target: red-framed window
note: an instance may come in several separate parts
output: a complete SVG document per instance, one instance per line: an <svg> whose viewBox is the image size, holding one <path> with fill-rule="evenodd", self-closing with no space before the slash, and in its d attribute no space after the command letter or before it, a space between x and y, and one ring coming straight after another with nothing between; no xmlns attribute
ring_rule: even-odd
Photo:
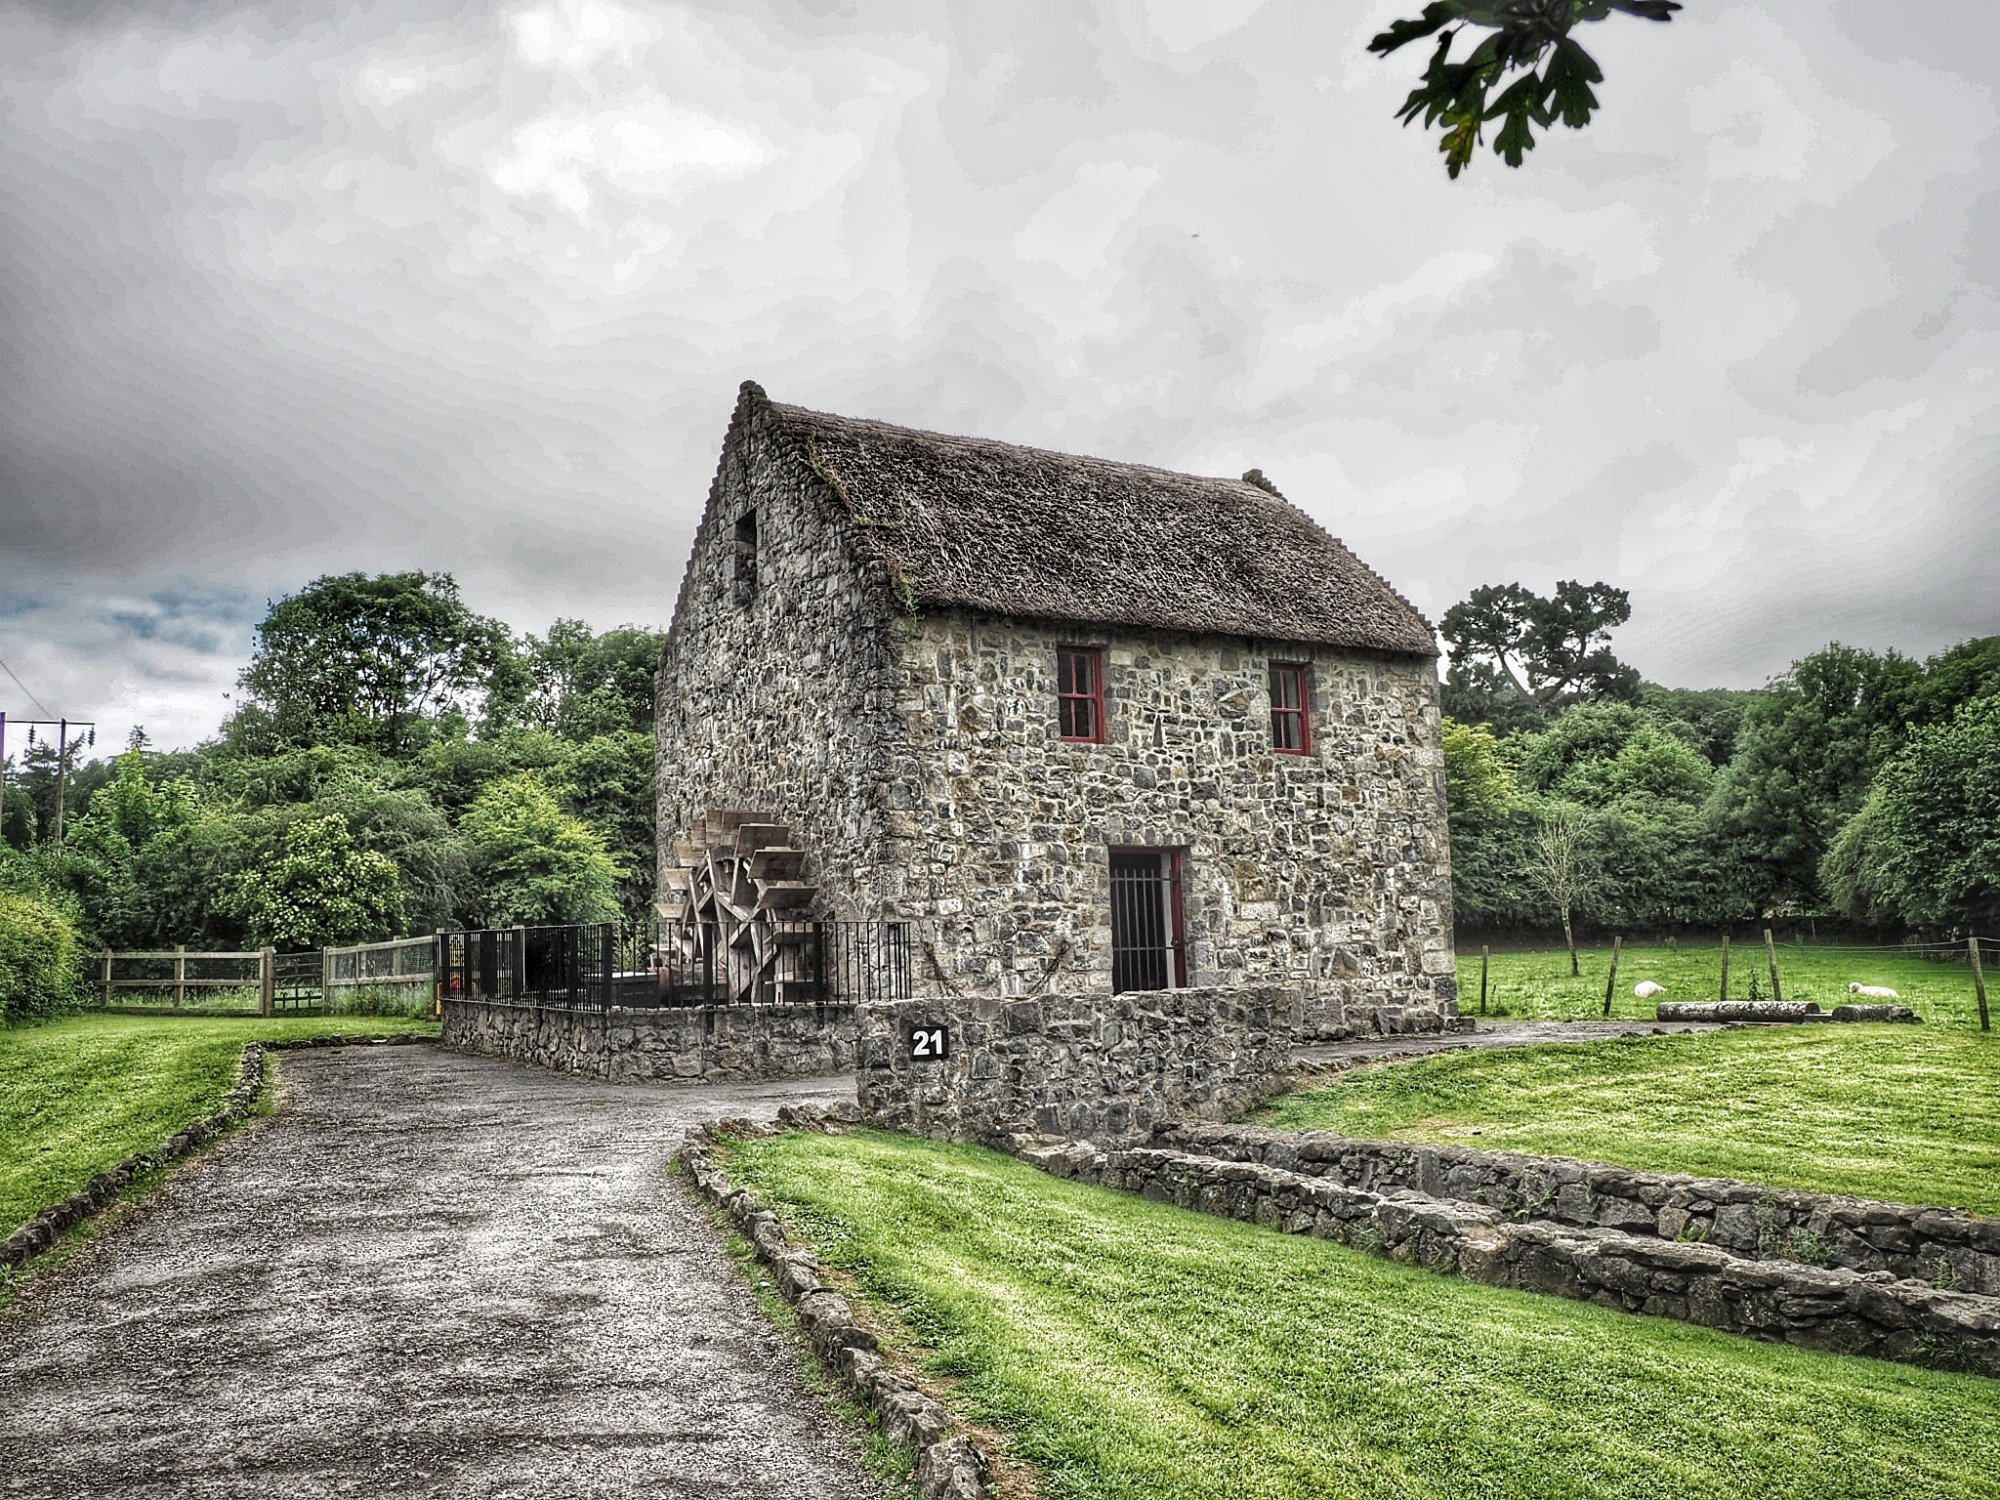
<svg viewBox="0 0 2000 1500"><path fill-rule="evenodd" d="M1102 743L1106 737L1103 655L1101 648L1061 645L1058 649L1057 679L1059 732L1063 741Z"/></svg>
<svg viewBox="0 0 2000 1500"><path fill-rule="evenodd" d="M1280 753L1305 756L1311 753L1311 711L1310 672L1307 664L1275 662L1269 664L1269 682L1273 747Z"/></svg>

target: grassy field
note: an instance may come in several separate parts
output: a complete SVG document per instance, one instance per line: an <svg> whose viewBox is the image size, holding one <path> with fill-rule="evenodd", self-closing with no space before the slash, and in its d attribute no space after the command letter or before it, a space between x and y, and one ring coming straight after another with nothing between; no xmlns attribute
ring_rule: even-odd
<svg viewBox="0 0 2000 1500"><path fill-rule="evenodd" d="M151 1148L214 1110L237 1079L241 1051L245 1043L336 1032L376 1034L435 1029L430 1023L393 1018L197 1019L87 1015L32 1027L0 1029L0 1237L133 1152Z"/></svg>
<svg viewBox="0 0 2000 1500"><path fill-rule="evenodd" d="M2000 1214L2000 1034L1895 1025L1817 1025L1453 1053L1411 1062L1355 1069L1327 1086L1278 1099L1260 1118L1287 1128L1582 1157L1650 1170L1694 1173Z"/></svg>
<svg viewBox="0 0 2000 1500"><path fill-rule="evenodd" d="M1052 1500L1350 1500L1360 1497L1547 1500L1605 1497L1911 1500L1994 1495L1992 1434L2000 1423L2000 1383L1745 1341L1703 1329L1465 1282L1375 1260L1352 1251L1049 1177L990 1151L859 1132L842 1138L797 1134L743 1143L729 1151L735 1179L762 1188L793 1229L913 1335L927 1371L956 1384L952 1399L968 1417L1006 1431L1012 1453L1041 1468Z"/></svg>
<svg viewBox="0 0 2000 1500"><path fill-rule="evenodd" d="M1954 962L1936 962L1895 952L1867 952L1780 944L1777 951L1784 999L1816 1001L1824 1010L1855 999L1846 989L1850 982L1891 987L1933 1028L1976 1029L1976 1009L1969 965L1960 949ZM1493 952L1489 971L1489 1015L1548 1019L1583 1019L1600 1017L1611 955L1609 946L1580 950L1581 978L1570 978L1568 952L1561 948ZM1659 999L1689 1001L1718 999L1721 949L1717 946L1627 946L1621 958L1613 1004L1614 1017L1652 1019ZM1754 974L1760 998L1771 998L1770 977L1761 939L1731 944L1730 998L1749 999ZM1480 954L1475 947L1457 952L1461 1009L1470 1015L1478 1012ZM1665 986L1667 994L1641 1001L1631 991L1645 979ZM1989 973L1989 1001L2000 1011L2000 972Z"/></svg>

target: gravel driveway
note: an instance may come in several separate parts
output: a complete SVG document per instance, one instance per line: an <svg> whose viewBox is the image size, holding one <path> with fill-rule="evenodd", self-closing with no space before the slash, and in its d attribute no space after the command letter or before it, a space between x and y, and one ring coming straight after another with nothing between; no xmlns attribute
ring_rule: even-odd
<svg viewBox="0 0 2000 1500"><path fill-rule="evenodd" d="M222 1145L163 1189L138 1219L50 1276L0 1327L0 1497L710 1497L842 1500L879 1494L833 1421L804 1390L792 1348L760 1316L709 1223L667 1162L691 1122L853 1096L851 1080L681 1089L597 1084L429 1047L343 1049L281 1056L279 1115Z"/></svg>

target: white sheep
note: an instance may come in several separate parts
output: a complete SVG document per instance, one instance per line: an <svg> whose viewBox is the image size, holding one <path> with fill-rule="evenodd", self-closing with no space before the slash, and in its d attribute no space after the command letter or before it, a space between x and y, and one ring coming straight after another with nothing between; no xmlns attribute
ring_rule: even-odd
<svg viewBox="0 0 2000 1500"><path fill-rule="evenodd" d="M1874 999L1896 1000L1901 998L1898 992L1891 987L1864 985L1857 982L1851 982L1848 987L1850 993Z"/></svg>
<svg viewBox="0 0 2000 1500"><path fill-rule="evenodd" d="M1635 986L1633 993L1637 998L1652 998L1666 994L1665 987L1652 981L1644 981Z"/></svg>

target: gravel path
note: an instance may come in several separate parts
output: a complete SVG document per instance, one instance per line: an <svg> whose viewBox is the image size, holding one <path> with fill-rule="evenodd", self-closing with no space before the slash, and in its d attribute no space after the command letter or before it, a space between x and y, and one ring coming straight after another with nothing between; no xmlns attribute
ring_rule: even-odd
<svg viewBox="0 0 2000 1500"><path fill-rule="evenodd" d="M1475 1032L1465 1033L1378 1036L1298 1048L1294 1057L1301 1068L1335 1068L1387 1057L1406 1057L1461 1050L1526 1046L1554 1042L1587 1042L1616 1037L1716 1030L1714 1023L1667 1023L1627 1020L1544 1021L1504 1020L1479 1020Z"/></svg>
<svg viewBox="0 0 2000 1500"><path fill-rule="evenodd" d="M825 1410L805 1392L791 1347L758 1313L711 1224L666 1166L691 1122L853 1097L851 1080L680 1089L596 1084L428 1047L295 1053L280 1060L280 1114L180 1172L138 1218L50 1276L0 1327L0 1497L609 1497L873 1497L880 1493Z"/></svg>

